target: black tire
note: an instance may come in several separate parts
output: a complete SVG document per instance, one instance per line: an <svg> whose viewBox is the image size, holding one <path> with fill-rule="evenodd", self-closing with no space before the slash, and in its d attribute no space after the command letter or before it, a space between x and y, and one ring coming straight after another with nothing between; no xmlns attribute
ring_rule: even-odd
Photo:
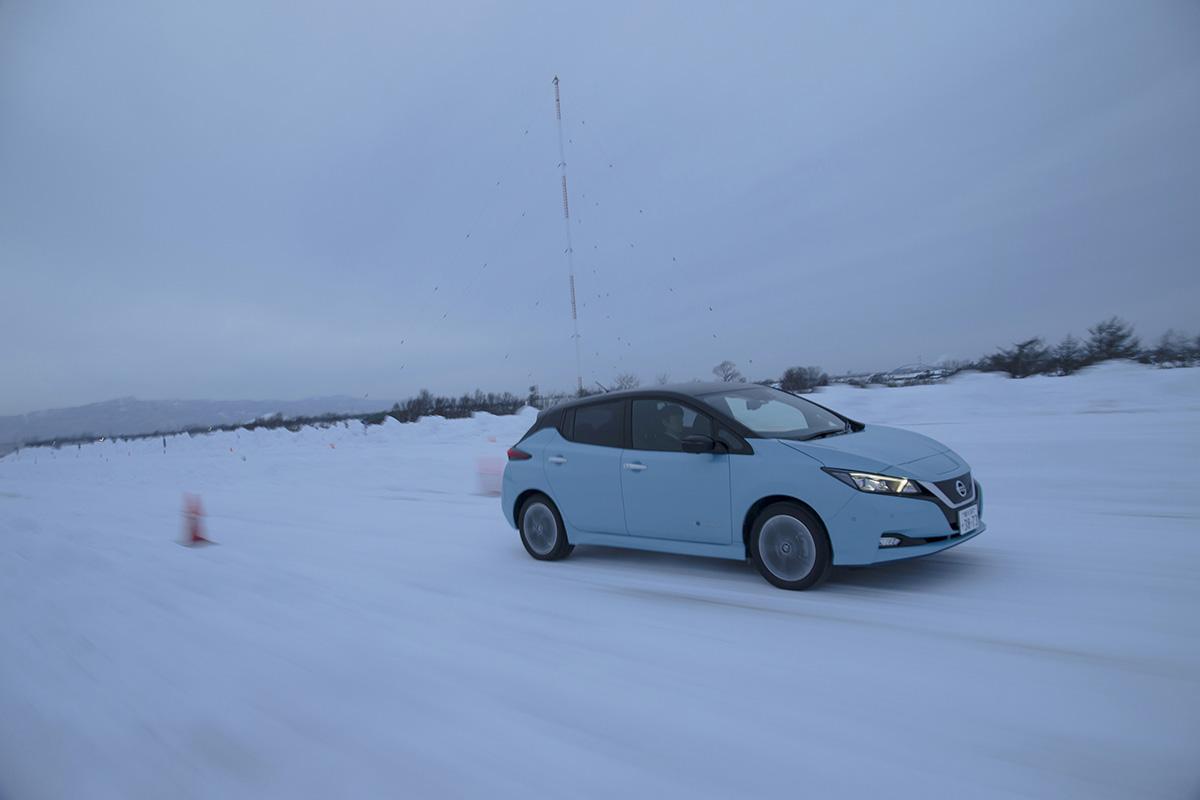
<svg viewBox="0 0 1200 800"><path fill-rule="evenodd" d="M551 561L563 559L573 551L574 547L568 540L562 518L555 504L545 494L533 494L523 502L517 517L521 541L529 555L538 560ZM553 528L547 537L547 528L552 522ZM544 513L549 510L549 517Z"/></svg>
<svg viewBox="0 0 1200 800"><path fill-rule="evenodd" d="M819 519L808 510L794 503L780 502L768 506L757 517L750 532L749 543L750 557L755 566L767 581L780 588L790 590L803 590L816 587L827 578L832 569L832 552L827 533Z"/></svg>

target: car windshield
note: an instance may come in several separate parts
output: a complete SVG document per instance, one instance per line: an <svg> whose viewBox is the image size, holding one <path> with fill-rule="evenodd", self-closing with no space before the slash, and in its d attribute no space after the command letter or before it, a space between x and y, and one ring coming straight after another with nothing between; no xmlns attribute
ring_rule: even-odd
<svg viewBox="0 0 1200 800"><path fill-rule="evenodd" d="M734 419L761 437L804 440L846 431L849 427L844 420L831 412L797 396L765 386L755 385L736 387L701 396L703 401Z"/></svg>

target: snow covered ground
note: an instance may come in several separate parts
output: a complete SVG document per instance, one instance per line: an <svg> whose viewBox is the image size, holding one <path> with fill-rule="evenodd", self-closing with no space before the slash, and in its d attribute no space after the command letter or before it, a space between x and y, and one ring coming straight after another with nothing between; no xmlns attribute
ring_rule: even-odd
<svg viewBox="0 0 1200 800"><path fill-rule="evenodd" d="M883 567L840 571L816 593L782 593L740 563L584 548L560 564L534 562L501 518L496 499L476 494L476 458L501 451L529 425L528 416L170 439L21 452L0 460L0 798L583 796L845 796L1195 798L1200 787L1200 370L1162 371L1111 363L1076 377L1014 380L968 374L946 385L891 389L832 388L817 399L864 421L904 425L938 438L967 457L986 489L988 533L940 556ZM214 548L180 548L182 492L202 495Z"/></svg>

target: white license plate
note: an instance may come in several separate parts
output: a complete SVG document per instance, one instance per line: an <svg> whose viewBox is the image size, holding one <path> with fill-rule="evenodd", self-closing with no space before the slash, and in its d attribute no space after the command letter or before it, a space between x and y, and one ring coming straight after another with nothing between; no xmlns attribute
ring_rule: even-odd
<svg viewBox="0 0 1200 800"><path fill-rule="evenodd" d="M958 517L959 532L964 535L972 532L978 528L980 524L978 506L974 505L959 511Z"/></svg>

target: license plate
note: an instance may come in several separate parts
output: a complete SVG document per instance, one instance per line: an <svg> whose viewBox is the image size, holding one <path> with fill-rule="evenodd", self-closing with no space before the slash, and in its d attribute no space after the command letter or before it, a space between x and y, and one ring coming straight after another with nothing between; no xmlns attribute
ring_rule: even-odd
<svg viewBox="0 0 1200 800"><path fill-rule="evenodd" d="M978 506L971 506L961 510L958 515L959 532L964 535L972 532L979 527L980 523Z"/></svg>

